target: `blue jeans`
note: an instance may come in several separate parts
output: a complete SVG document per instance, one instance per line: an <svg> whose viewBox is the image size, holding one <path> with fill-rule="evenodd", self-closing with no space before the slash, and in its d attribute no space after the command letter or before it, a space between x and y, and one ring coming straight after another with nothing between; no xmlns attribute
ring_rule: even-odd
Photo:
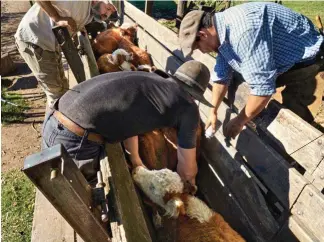
<svg viewBox="0 0 324 242"><path fill-rule="evenodd" d="M43 124L42 137L42 149L44 149L58 144L62 144L65 148L77 166L88 181L96 177L97 170L100 170L100 159L105 155L104 149L104 145L91 141L87 139L87 133L86 131L83 137L77 135L73 133L63 126L53 115L54 111L52 110L47 113Z"/></svg>

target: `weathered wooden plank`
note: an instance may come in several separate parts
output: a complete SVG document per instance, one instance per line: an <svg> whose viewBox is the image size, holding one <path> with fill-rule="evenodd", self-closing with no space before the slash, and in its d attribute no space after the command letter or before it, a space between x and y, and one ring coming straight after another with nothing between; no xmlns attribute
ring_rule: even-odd
<svg viewBox="0 0 324 242"><path fill-rule="evenodd" d="M297 170L290 166L284 158L268 145L259 138L253 131L246 127L236 138L229 141L240 153L249 166L257 176L279 199L285 208L291 208L300 193L307 182L306 180ZM228 122L232 118L237 117L225 103L221 103L218 112L218 128L219 132L223 133L223 124ZM200 105L200 111L208 117L210 108L204 105ZM205 95L206 99L211 98L211 90L206 90Z"/></svg>
<svg viewBox="0 0 324 242"><path fill-rule="evenodd" d="M75 242L75 234L73 229L65 220L53 206L38 189L36 193L33 223L31 241L34 242L42 242L46 241L51 242L61 241L70 242Z"/></svg>
<svg viewBox="0 0 324 242"><path fill-rule="evenodd" d="M95 208L91 208L92 204L92 197L91 188L79 170L76 165L68 155L62 145L56 145L26 158L23 171L35 185L44 195L85 241L110 241L106 230L99 220L100 216L100 212ZM57 175L51 180L51 169L57 169Z"/></svg>
<svg viewBox="0 0 324 242"><path fill-rule="evenodd" d="M211 139L203 139L202 146L202 151L206 160L207 160L209 164L219 175L230 192L246 215L249 221L255 228L255 234L260 238L270 238L275 235L279 227L276 221L270 212L264 199L257 185L252 178L253 174L251 174L238 153L234 148L225 141L225 137L219 132L216 132L214 137ZM203 121L206 122L206 116L201 115ZM208 187L212 182L204 185Z"/></svg>
<svg viewBox="0 0 324 242"><path fill-rule="evenodd" d="M274 239L273 241L280 242L300 242L298 241L305 242L320 242L320 240L314 236L310 230L306 227L304 225L296 216L292 215L291 215L281 230L278 234Z"/></svg>
<svg viewBox="0 0 324 242"><path fill-rule="evenodd" d="M228 223L239 233L248 241L264 241L264 239L257 234L257 229L251 222L236 200L228 189L217 177L213 168L209 164L202 154L198 164L199 168L196 180L198 188L198 195L202 195L204 199L213 210L221 214Z"/></svg>
<svg viewBox="0 0 324 242"><path fill-rule="evenodd" d="M274 142L301 165L310 173L312 173L323 158L322 155L323 145L313 141L324 135L323 133L316 129L289 110L282 107L279 103L272 99L262 116L260 116L255 120L258 125L267 135Z"/></svg>
<svg viewBox="0 0 324 242"><path fill-rule="evenodd" d="M324 215L324 195L319 191L312 185L307 185L302 192L296 203L293 207L291 213L297 218L298 218L301 223L311 231L313 235L319 239L319 241L324 241L324 225L323 221Z"/></svg>
<svg viewBox="0 0 324 242"><path fill-rule="evenodd" d="M114 186L114 193L121 222L124 228L127 241L130 242L142 241L144 242L148 241L152 241L152 239L144 217L139 198L137 194L131 177L129 173L128 168L123 152L119 143L117 144L106 144L106 151L112 176L112 182Z"/></svg>
<svg viewBox="0 0 324 242"><path fill-rule="evenodd" d="M84 35L80 32L78 32L78 40L81 47L81 48L85 53L81 55L81 57L84 67L86 81L92 77L99 75L99 72L95 57L89 40L87 35Z"/></svg>
<svg viewBox="0 0 324 242"><path fill-rule="evenodd" d="M318 167L316 169L313 174L314 179L313 184L319 191L322 191L324 188L324 160L322 160Z"/></svg>

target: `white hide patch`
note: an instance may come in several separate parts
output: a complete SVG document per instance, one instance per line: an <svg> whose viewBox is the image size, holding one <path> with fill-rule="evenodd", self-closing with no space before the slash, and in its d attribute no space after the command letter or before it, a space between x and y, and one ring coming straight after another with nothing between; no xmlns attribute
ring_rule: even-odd
<svg viewBox="0 0 324 242"><path fill-rule="evenodd" d="M137 68L137 69L142 71L143 70L147 70L148 72L152 72L152 67L150 65L144 64L146 65L139 65Z"/></svg>
<svg viewBox="0 0 324 242"><path fill-rule="evenodd" d="M175 200L171 199L166 205L164 202L163 197L168 193L182 193L184 186L182 181L180 177L177 173L172 171L168 169L156 170L149 170L143 167L137 167L133 174L133 178L135 182L150 199L156 204L160 206L166 210L166 215L174 217L178 216L177 204Z"/></svg>
<svg viewBox="0 0 324 242"><path fill-rule="evenodd" d="M114 51L111 56L112 58L112 60L108 60L113 64L116 65L118 60L117 57L118 55L122 55L125 56L126 61L125 61L120 65L120 69L124 71L131 71L131 63L127 62L130 61L133 59L132 55L125 50L123 49L118 49Z"/></svg>
<svg viewBox="0 0 324 242"><path fill-rule="evenodd" d="M193 196L188 196L188 199L186 208L186 215L193 219L193 218L197 219L200 223L208 222L214 214L214 213L204 202L197 198Z"/></svg>

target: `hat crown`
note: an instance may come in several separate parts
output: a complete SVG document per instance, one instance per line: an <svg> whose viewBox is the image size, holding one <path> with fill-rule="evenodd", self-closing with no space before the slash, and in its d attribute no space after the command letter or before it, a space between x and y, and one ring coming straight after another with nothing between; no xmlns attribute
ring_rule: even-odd
<svg viewBox="0 0 324 242"><path fill-rule="evenodd" d="M204 12L199 10L193 10L186 14L182 21L181 22L179 33L179 38L180 46L183 52L185 57L191 54L193 50L192 51L192 46L195 41L196 37L202 17Z"/></svg>
<svg viewBox="0 0 324 242"><path fill-rule="evenodd" d="M203 63L193 60L186 62L180 66L177 70L174 75L177 78L181 81L190 86L191 86L202 93L206 90L208 84L210 79L210 73L208 69Z"/></svg>

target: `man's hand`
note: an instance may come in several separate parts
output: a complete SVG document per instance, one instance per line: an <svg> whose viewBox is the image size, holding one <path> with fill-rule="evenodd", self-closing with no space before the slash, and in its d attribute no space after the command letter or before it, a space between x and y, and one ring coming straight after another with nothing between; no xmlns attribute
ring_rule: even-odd
<svg viewBox="0 0 324 242"><path fill-rule="evenodd" d="M213 135L216 131L217 114L217 113L213 108L212 111L211 111L208 119L205 126L205 130L207 130L211 125L212 129L212 133Z"/></svg>
<svg viewBox="0 0 324 242"><path fill-rule="evenodd" d="M225 126L224 131L224 135L225 137L229 137L234 139L242 130L245 124L244 120L241 120L239 116L237 116L228 122Z"/></svg>
<svg viewBox="0 0 324 242"><path fill-rule="evenodd" d="M60 17L52 20L59 26L64 26L69 28L72 33L75 33L77 31L77 27L76 23L74 19L70 17Z"/></svg>

